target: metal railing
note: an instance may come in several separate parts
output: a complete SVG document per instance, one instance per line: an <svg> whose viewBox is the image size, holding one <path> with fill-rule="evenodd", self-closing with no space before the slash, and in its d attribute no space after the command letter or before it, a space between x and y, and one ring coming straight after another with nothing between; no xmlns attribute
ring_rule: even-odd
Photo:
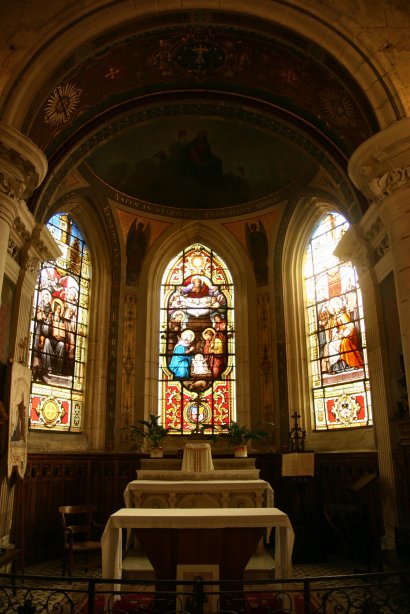
<svg viewBox="0 0 410 614"><path fill-rule="evenodd" d="M0 613L33 614L121 614L125 613L148 614L300 614L410 614L410 572L379 572L362 574L271 580L233 581L206 581L199 578L188 581L115 580L111 580L39 576L0 575Z"/></svg>

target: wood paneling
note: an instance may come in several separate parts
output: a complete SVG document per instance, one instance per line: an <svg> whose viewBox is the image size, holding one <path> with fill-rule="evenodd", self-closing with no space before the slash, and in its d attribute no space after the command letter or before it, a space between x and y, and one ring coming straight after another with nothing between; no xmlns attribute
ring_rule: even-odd
<svg viewBox="0 0 410 614"><path fill-rule="evenodd" d="M104 523L114 511L124 506L123 493L127 484L136 477L136 471L139 466L139 459L137 455L127 454L97 454L29 454L25 478L17 483L15 510L23 508L26 559L28 562L60 555L62 551L62 536L58 511L59 505L90 503L97 505L96 522Z"/></svg>

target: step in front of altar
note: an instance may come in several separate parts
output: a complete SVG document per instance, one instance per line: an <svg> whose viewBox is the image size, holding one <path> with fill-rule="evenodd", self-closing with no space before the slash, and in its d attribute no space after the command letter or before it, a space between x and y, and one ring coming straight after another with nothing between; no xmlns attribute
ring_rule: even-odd
<svg viewBox="0 0 410 614"><path fill-rule="evenodd" d="M131 551L124 556L122 563L122 575L123 579L144 580L155 580L155 571L149 559L142 552L133 552Z"/></svg>
<svg viewBox="0 0 410 614"><path fill-rule="evenodd" d="M137 580L155 580L155 571L149 559L143 554L139 552L135 552L129 551L125 556L122 562L122 576L124 579ZM269 579L274 579L275 575L275 563L274 559L268 550L264 549L259 549L250 559L244 571L243 579L247 581Z"/></svg>
<svg viewBox="0 0 410 614"><path fill-rule="evenodd" d="M225 458L223 459L213 458L214 469L211 471L181 471L182 459L168 459L141 459L141 468L136 471L138 480L162 480L166 481L195 480L254 480L259 478L260 470L255 468L255 459L251 458Z"/></svg>
<svg viewBox="0 0 410 614"><path fill-rule="evenodd" d="M253 555L250 559L244 571L244 575L243 579L249 581L254 580L275 579L275 561L270 552L264 548Z"/></svg>

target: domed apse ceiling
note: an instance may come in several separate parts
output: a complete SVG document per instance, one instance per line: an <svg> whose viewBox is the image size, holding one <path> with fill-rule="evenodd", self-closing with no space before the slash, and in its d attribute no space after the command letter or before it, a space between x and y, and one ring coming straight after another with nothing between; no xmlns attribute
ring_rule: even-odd
<svg viewBox="0 0 410 614"><path fill-rule="evenodd" d="M216 11L179 11L159 13L127 22L88 40L63 59L36 93L22 126L23 131L45 152L49 161L49 181L41 198L53 193L70 169L88 159L92 171L112 188L136 198L192 209L232 206L286 189L301 177L320 155L312 151L318 142L343 166L356 148L378 130L377 122L365 94L337 60L323 48L290 29L245 15ZM267 118L283 120L283 129L267 127ZM202 136L201 163L194 141L198 134Z"/></svg>
<svg viewBox="0 0 410 614"><path fill-rule="evenodd" d="M103 145L88 158L88 163L93 172L106 183L120 192L141 200L161 205L192 209L211 209L227 207L257 200L268 195L282 191L299 181L311 170L312 160L297 145L251 126L242 125L237 122L209 117L176 117L170 116L132 129Z"/></svg>

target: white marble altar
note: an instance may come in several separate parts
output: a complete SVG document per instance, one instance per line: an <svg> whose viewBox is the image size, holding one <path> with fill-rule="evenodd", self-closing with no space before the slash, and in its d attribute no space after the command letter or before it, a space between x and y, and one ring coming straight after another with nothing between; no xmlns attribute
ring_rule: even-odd
<svg viewBox="0 0 410 614"><path fill-rule="evenodd" d="M128 484L123 495L126 507L142 510L147 509L215 509L219 508L246 509L274 509L274 493L269 483L259 478L259 470L255 468L255 458L212 458L210 444L203 442L186 443L182 459L141 459L141 468L137 472L137 479ZM155 577L155 572L133 531L128 532L127 551L122 563L123 577L134 578L145 577L151 579ZM274 561L262 538L245 571L245 578L250 579L257 577L272 578L276 576Z"/></svg>
<svg viewBox="0 0 410 614"><path fill-rule="evenodd" d="M171 486L169 481L149 480L134 480L128 484L124 493L124 500L127 507L142 508L219 508L234 507L238 508L273 507L274 503L274 495L273 490L267 482L259 479L231 480L199 480L191 481L185 480L173 481Z"/></svg>

